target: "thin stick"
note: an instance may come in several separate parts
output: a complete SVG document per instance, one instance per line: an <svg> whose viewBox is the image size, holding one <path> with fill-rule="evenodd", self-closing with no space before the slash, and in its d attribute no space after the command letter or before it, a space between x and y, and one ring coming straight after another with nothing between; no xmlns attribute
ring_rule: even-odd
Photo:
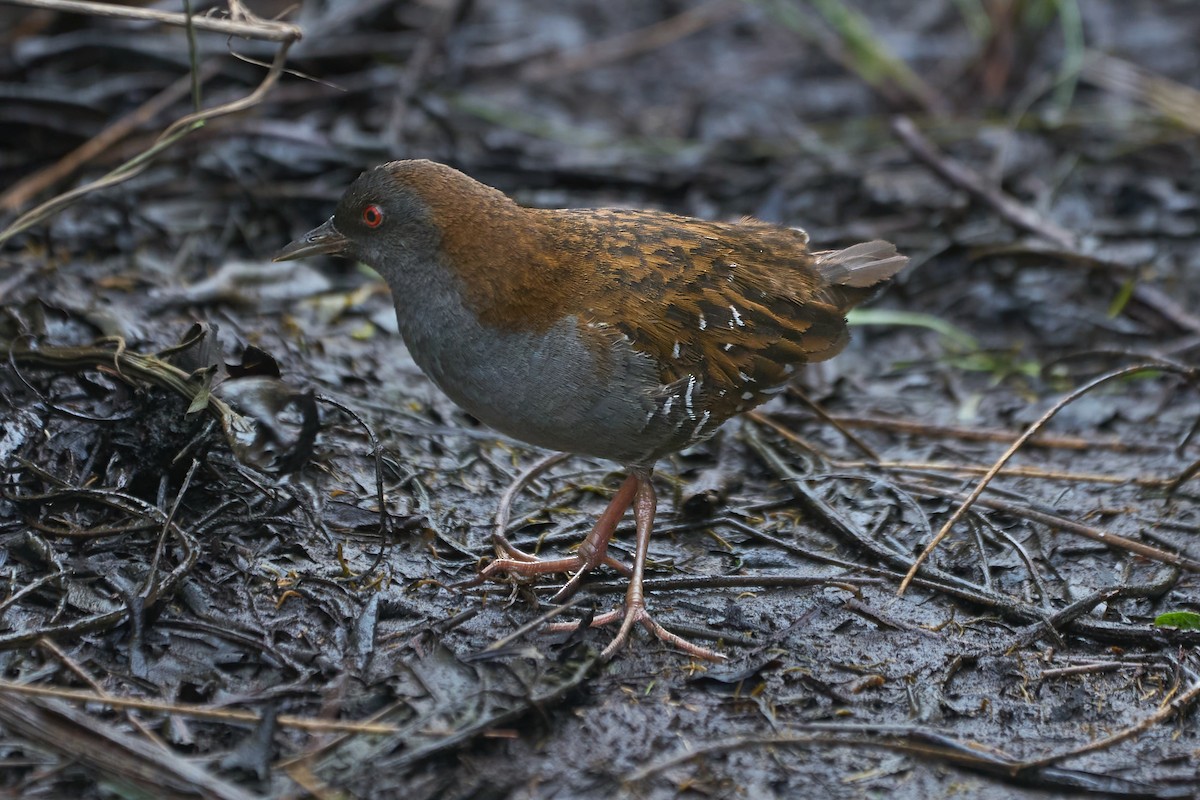
<svg viewBox="0 0 1200 800"><path fill-rule="evenodd" d="M157 22L182 27L188 26L188 14L78 0L0 0L1 3L112 18ZM254 18L250 20L236 20L204 16L194 17L192 23L196 29L212 32L270 41L291 43L302 39L302 33L299 27L288 23Z"/></svg>
<svg viewBox="0 0 1200 800"><path fill-rule="evenodd" d="M903 596L920 567L932 552L949 534L953 526L958 523L991 482L1023 445L1053 418L1060 411L1072 402L1096 388L1112 380L1145 371L1165 369L1165 364L1139 364L1102 375L1071 393L1056 403L1031 425L1021 435L992 466L969 495L959 506L914 562L899 586L897 594Z"/></svg>
<svg viewBox="0 0 1200 800"><path fill-rule="evenodd" d="M1075 235L1070 231L1046 219L988 183L982 176L936 149L929 140L920 133L911 119L902 116L893 119L891 127L894 133L910 151L947 183L983 200L1005 219L1020 228L1037 234L1065 250L1074 251L1078 249Z"/></svg>
<svg viewBox="0 0 1200 800"><path fill-rule="evenodd" d="M43 221L87 194L121 183L141 173L157 155L170 147L177 141L212 119L240 111L258 104L276 83L283 72L291 42L285 42L278 51L267 74L252 93L242 98L220 106L182 117L166 129L153 146L95 181L59 195L41 204L15 220L8 228L0 232L0 245L21 232Z"/></svg>
<svg viewBox="0 0 1200 800"><path fill-rule="evenodd" d="M570 453L555 453L537 462L516 478L503 493L498 504L493 530L493 541L498 558L510 558L520 561L537 562L537 557L523 551L511 544L507 537L507 528L511 514L511 507L517 495L537 477L554 466L570 458Z"/></svg>
<svg viewBox="0 0 1200 800"><path fill-rule="evenodd" d="M985 180L981 175L941 152L919 132L911 119L901 116L892 121L892 130L913 155L928 166L950 186L964 190L991 207L1001 216L1019 228L1040 236L1070 252L1084 258L1074 233L1050 221ZM1139 283L1133 287L1133 299L1181 329L1194 333L1200 333L1200 318L1157 287ZM1123 283L1124 277L1106 273L1108 279L1118 285Z"/></svg>
<svg viewBox="0 0 1200 800"><path fill-rule="evenodd" d="M925 436L939 436L971 441L1011 442L1017 432L999 429L973 428L928 423L917 421L866 416L830 415L833 420L847 427L888 430ZM1029 442L1030 446L1058 449L1077 450L1108 449L1120 452L1151 452L1168 448L1152 446L1145 442L1126 442L1110 437L1089 437L1049 434L1036 437Z"/></svg>
<svg viewBox="0 0 1200 800"><path fill-rule="evenodd" d="M1200 682L1196 682L1171 702L1162 704L1158 710L1144 719L1111 735L1079 747L1068 750L1026 763L1022 766L1026 768L1048 766L1060 761L1107 749L1126 740L1136 737L1156 725L1164 722L1174 716L1181 715L1200 697Z"/></svg>
<svg viewBox="0 0 1200 800"><path fill-rule="evenodd" d="M193 704L167 703L75 690L20 684L0 679L0 692L57 698L76 702L101 704L116 708L126 708L228 722L249 723L259 723L263 717L255 712L215 708ZM385 734L397 733L401 729L391 724L350 722L305 718L292 715L278 715L278 725L310 731Z"/></svg>
<svg viewBox="0 0 1200 800"><path fill-rule="evenodd" d="M1173 482L1173 478L1149 476L1110 475L1098 473L1069 472L1030 466L1010 465L1003 470L1004 477L1016 477L1075 483L1091 483L1117 485L1129 484L1150 488L1166 488ZM877 468L891 472L942 473L964 473L968 475L983 475L988 471L988 467L976 464L958 464L946 462L892 461L868 461L837 460L829 462L841 469L862 469Z"/></svg>
<svg viewBox="0 0 1200 800"><path fill-rule="evenodd" d="M136 129L150 121L188 93L192 83L191 73L181 77L133 111L122 117L90 139L51 165L22 179L0 195L0 211L14 211L25 205L32 198L52 185L62 180L88 162L105 152ZM201 67L199 79L202 84L217 72L218 63L214 60Z"/></svg>

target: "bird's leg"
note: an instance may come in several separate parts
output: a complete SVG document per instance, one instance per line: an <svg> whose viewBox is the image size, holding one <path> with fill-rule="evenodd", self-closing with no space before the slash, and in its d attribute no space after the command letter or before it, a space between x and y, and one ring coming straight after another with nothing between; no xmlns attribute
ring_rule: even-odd
<svg viewBox="0 0 1200 800"><path fill-rule="evenodd" d="M604 564L626 575L630 574L629 568L607 555L607 547L618 523L634 499L639 485L636 477L631 474L622 484L587 536L579 546L575 555L558 559L540 559L528 560L518 557L498 558L487 565L469 585L476 585L502 574L531 578L544 574L559 573L575 573L553 599L555 603L564 600L577 591L584 576L598 565Z"/></svg>
<svg viewBox="0 0 1200 800"><path fill-rule="evenodd" d="M577 592L588 572L603 562L627 577L631 574L630 568L607 555L607 548L619 522L635 499L639 484L635 474L631 473L624 481L587 536L575 551L579 562L575 572L562 588L551 598L551 602L558 603L564 602Z"/></svg>
<svg viewBox="0 0 1200 800"><path fill-rule="evenodd" d="M590 624L594 627L621 620L621 625L614 639L600 655L606 660L612 657L627 641L635 624L640 623L659 639L676 648L697 658L713 661L724 661L726 656L688 641L664 628L654 620L646 609L643 581L657 501L649 473L634 472L628 480L636 480L636 492L633 502L636 530L635 556L623 608L595 617ZM549 626L551 630L569 630L577 627L579 623L557 623Z"/></svg>
<svg viewBox="0 0 1200 800"><path fill-rule="evenodd" d="M635 542L635 551L632 574L629 579L626 594L622 622L617 634L601 654L601 659L608 660L626 642L635 623L646 617L643 581L645 566L648 556L649 543L658 499L648 474L645 478L639 478L637 491L633 504L636 527Z"/></svg>

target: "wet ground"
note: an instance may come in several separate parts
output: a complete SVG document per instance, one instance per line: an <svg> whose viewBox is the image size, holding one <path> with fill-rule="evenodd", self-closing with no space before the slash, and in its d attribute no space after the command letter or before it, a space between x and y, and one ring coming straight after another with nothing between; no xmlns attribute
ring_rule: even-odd
<svg viewBox="0 0 1200 800"><path fill-rule="evenodd" d="M1197 571L1200 306L1200 13L1184 2L640 2L358 3L307 4L286 16L305 30L281 81L248 109L213 120L175 142L129 182L87 195L6 240L0 253L0 420L0 563L6 580L0 603L0 791L16 796L550 798L797 797L1191 797L1197 795ZM269 265L273 251L329 216L339 194L364 167L402 156L444 160L534 206L644 206L715 219L757 218L806 228L821 248L886 237L913 262L857 319L849 349L713 440L661 463L649 603L662 623L729 656L721 665L697 663L641 633L609 664L596 659L612 630L549 634L536 625L554 582L451 590L487 558L500 495L547 454L498 436L455 408L417 369L398 338L389 295L373 273L340 262ZM159 131L190 110L187 38L181 29L0 6L0 204L6 225L37 203L103 175L151 147ZM563 554L582 537L623 477L613 464L573 457L538 475L515 499L507 531L519 547ZM205 107L247 96L266 72L277 44L198 33ZM602 612L621 602L624 581L601 573L561 619ZM905 574L950 519L957 518L901 596ZM78 169L46 174L76 147L98 141ZM976 499L979 483L1026 431L1031 433ZM114 121L141 111L124 132L98 139Z"/></svg>

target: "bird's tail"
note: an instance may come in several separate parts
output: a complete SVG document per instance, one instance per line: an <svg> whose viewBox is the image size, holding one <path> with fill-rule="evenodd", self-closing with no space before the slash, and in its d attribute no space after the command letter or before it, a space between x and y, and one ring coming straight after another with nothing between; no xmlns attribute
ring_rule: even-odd
<svg viewBox="0 0 1200 800"><path fill-rule="evenodd" d="M817 270L831 285L855 288L871 287L893 276L910 261L906 256L898 254L894 245L881 239L867 242L856 244L841 250L834 250L815 253Z"/></svg>

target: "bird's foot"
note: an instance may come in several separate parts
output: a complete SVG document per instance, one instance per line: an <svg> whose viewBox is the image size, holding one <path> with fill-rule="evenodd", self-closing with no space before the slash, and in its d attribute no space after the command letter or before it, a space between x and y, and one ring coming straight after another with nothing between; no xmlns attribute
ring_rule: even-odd
<svg viewBox="0 0 1200 800"><path fill-rule="evenodd" d="M541 559L512 545L499 529L495 536L498 557L483 568L474 579L457 585L461 587L477 586L489 580L498 580L507 575L520 581L531 581L542 575L561 573L572 573L568 581L552 598L553 603L565 601L578 590L587 574L601 565L609 566L626 577L633 575L632 568L607 555L608 544L619 521L634 500L641 482L639 475L630 475L624 482L588 535L579 546L575 555L556 559Z"/></svg>
<svg viewBox="0 0 1200 800"><path fill-rule="evenodd" d="M619 621L621 625L615 637L601 653L601 659L608 660L627 643L635 625L639 623L659 639L672 647L698 659L715 662L725 661L727 657L718 652L694 643L668 630L655 620L641 602L634 607L623 607L594 617L590 623L590 627L598 627L615 623ZM551 623L546 629L555 632L570 632L578 630L583 621Z"/></svg>
<svg viewBox="0 0 1200 800"><path fill-rule="evenodd" d="M528 582L546 574L567 573L571 576L550 601L561 604L577 592L585 576L601 565L607 566L628 577L629 583L623 607L596 617L589 623L593 627L620 622L620 629L600 656L607 661L629 640L633 627L639 623L655 636L669 645L696 658L709 661L725 661L724 655L691 642L669 631L654 620L645 607L643 582L656 503L655 494L648 471L634 471L628 477L573 556L555 559L541 559L510 544L500 531L496 536L498 558L486 565L474 579L459 586L476 586L486 581L507 578ZM625 564L607 555L607 547L619 520L632 504L636 523L636 544L632 566ZM575 631L582 622L549 624L550 631Z"/></svg>

